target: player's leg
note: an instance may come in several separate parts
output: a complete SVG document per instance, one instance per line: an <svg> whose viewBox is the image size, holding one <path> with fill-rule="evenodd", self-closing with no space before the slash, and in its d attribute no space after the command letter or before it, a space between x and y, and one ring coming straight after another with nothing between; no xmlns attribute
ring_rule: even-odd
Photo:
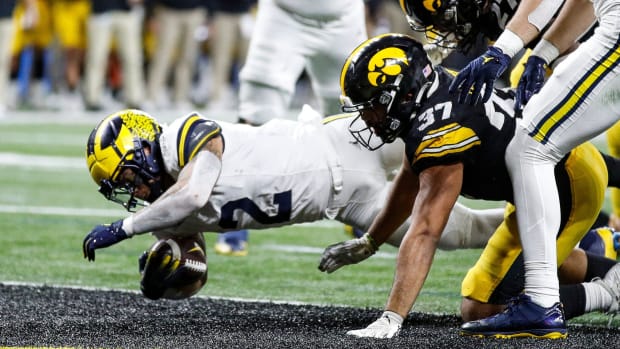
<svg viewBox="0 0 620 349"><path fill-rule="evenodd" d="M616 261L602 256L590 254L580 249L574 249L558 271L561 283L560 290L560 297L563 305L566 319L570 319L593 311L610 312L616 312L618 308L618 296L620 292L618 273L620 267ZM461 304L461 314L464 321L471 321L487 317L500 312L506 307L502 304L491 304L464 297Z"/></svg>
<svg viewBox="0 0 620 349"><path fill-rule="evenodd" d="M542 90L530 100L524 111L523 127L518 127L514 138L507 150L506 157L512 180L516 206L524 208L518 211L520 230L526 264L526 291L538 305L551 306L559 297L558 283L554 273L555 261L554 234L558 231L560 216L557 191L554 185L554 166L570 149L600 133L612 124L620 113L620 102L604 102L606 91L617 90L620 80L613 64L609 65L609 53L618 49L618 43L611 43L602 35L595 34L558 66Z"/></svg>
<svg viewBox="0 0 620 349"><path fill-rule="evenodd" d="M270 0L261 1L261 5L258 11L245 63L239 75L240 82L239 99L239 118L250 124L260 125L271 119L285 117L295 91L295 85L304 68L305 60L303 54L304 40L300 39L304 30L303 26Z"/></svg>
<svg viewBox="0 0 620 349"><path fill-rule="evenodd" d="M322 23L318 28L307 28L303 39L306 43L306 54L308 58L307 70L315 95L318 99L320 111L325 115L331 115L340 112L340 75L343 63L354 49L367 39L364 2L358 1L340 18Z"/></svg>
<svg viewBox="0 0 620 349"><path fill-rule="evenodd" d="M486 304L506 305L511 309L488 318L466 323L462 326L462 333L468 335L507 337L523 337L563 338L566 334L566 328L560 301L546 308L534 302L528 294L522 293L526 281L524 272L527 268L525 253L521 251L518 225L516 221L517 211L506 215L506 219L491 238L480 258L464 279L462 289L463 297ZM561 196L561 205L562 229L553 245L557 250L555 263L561 265L571 253L583 236L590 228L603 204L607 178L604 162L598 151L593 145L586 143L572 151L570 156L558 166L557 183ZM475 315L475 310L463 308L468 311ZM557 278L557 267L554 276Z"/></svg>
<svg viewBox="0 0 620 349"><path fill-rule="evenodd" d="M246 256L248 253L248 230L241 230L237 231L233 231L219 234L214 248L215 252L222 255L235 256Z"/></svg>
<svg viewBox="0 0 620 349"><path fill-rule="evenodd" d="M93 14L87 19L87 30L88 50L86 51L84 85L84 98L87 109L98 110L102 108L102 99L105 82L104 80L105 70L101 67L106 67L111 40L112 34L112 28L109 23L108 19L105 15Z"/></svg>

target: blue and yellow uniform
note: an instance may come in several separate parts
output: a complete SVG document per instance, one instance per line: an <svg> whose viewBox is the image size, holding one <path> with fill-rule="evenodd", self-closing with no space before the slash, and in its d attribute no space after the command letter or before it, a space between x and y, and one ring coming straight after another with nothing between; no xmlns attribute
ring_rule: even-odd
<svg viewBox="0 0 620 349"><path fill-rule="evenodd" d="M406 145L406 155L414 172L419 173L430 167L458 163L464 164L461 195L477 199L507 201L505 219L492 236L476 264L470 269L462 284L462 295L481 302L505 305L508 299L520 293L524 283L524 273L515 210L512 204L513 190L504 157L506 147L514 135L516 123L513 113L512 95L505 91L499 91L487 105L474 106L459 104L454 97L448 93L448 87L452 80L452 74L444 68L436 67L439 86L422 104L416 117L412 119L408 134L402 135ZM579 242L595 220L603 203L608 178L605 163L599 152L593 145L586 143L573 150L556 166L556 184L561 197L562 225L557 239L558 265L562 262Z"/></svg>

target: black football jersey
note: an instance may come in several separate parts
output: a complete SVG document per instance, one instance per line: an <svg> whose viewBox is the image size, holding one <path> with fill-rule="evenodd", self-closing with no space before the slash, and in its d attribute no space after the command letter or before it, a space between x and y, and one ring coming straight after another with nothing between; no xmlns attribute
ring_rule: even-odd
<svg viewBox="0 0 620 349"><path fill-rule="evenodd" d="M453 72L438 66L436 70L438 75L439 87L422 104L416 117L411 120L410 130L402 136L406 146L406 154L414 172L419 173L432 166L459 163L464 164L464 175L461 195L477 199L512 201L512 186L505 164L504 156L506 148L514 134L515 126L513 95L506 90L496 90L490 101L482 105L473 106L457 103L457 95L448 94L448 88L453 78Z"/></svg>
<svg viewBox="0 0 620 349"><path fill-rule="evenodd" d="M510 19L516 11L520 1L516 0L491 0L489 3L487 12L480 15L480 19L477 23L477 28L484 36L493 41L497 40L497 39L503 31Z"/></svg>

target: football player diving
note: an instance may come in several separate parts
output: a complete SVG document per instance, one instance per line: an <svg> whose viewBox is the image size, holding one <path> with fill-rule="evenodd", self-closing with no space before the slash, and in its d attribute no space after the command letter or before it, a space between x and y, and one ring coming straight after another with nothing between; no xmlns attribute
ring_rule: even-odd
<svg viewBox="0 0 620 349"><path fill-rule="evenodd" d="M97 225L83 240L84 257L94 261L96 249L108 247L134 235L152 232L160 239L171 237L194 237L204 232L222 232L241 229L262 229L325 219L335 219L363 230L368 228L373 218L379 211L390 188L389 180L401 162L402 142L372 153L353 141L348 129L353 113L324 118L309 107L303 109L299 121L275 119L260 127L212 121L194 113L175 120L168 126L161 125L151 116L140 110L122 110L106 117L94 129L88 139L86 152L88 171L103 195L108 199L121 204L130 211L141 209L125 218L109 224ZM503 218L502 209L474 210L457 204L439 247L444 249L481 248ZM388 241L396 247L407 228L405 224Z"/></svg>
<svg viewBox="0 0 620 349"><path fill-rule="evenodd" d="M356 239L335 244L325 249L318 268L329 273L345 265L359 262L369 257L408 218L410 225L400 244L392 288L383 314L367 328L349 331L352 336L386 338L396 335L419 294L430 269L439 239L459 194L476 199L508 201L504 219L490 238L476 264L469 270L462 283L461 316L465 322L505 311L509 312L517 300L523 301L524 267L516 220L516 211L523 208L512 206L512 186L504 158L506 147L512 138L518 121L514 116L514 95L508 90L495 90L489 102L483 105L462 105L447 91L455 73L440 66L433 67L420 43L407 35L385 34L366 41L353 51L344 65L341 77L343 110L360 114L349 130L359 143L370 149L381 149L383 144L402 139L405 144L403 161L384 206L368 229L364 239ZM592 311L616 312L619 306L620 292L620 266L613 260L589 254L574 248L595 219L603 203L608 177L603 158L592 144L586 143L572 150L556 167L557 188L561 196L562 227L557 236L558 273L563 282L560 294L564 307L559 303L547 310L528 302L531 317L535 319L536 327L531 329L527 319L516 319L512 333L505 337L520 336L559 338L566 336L565 320Z"/></svg>

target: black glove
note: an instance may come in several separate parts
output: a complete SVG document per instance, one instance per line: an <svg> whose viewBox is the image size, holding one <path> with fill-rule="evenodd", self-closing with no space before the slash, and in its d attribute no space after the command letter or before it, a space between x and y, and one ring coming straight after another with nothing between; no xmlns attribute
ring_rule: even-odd
<svg viewBox="0 0 620 349"><path fill-rule="evenodd" d="M98 225L83 239L83 250L84 258L88 258L89 261L95 261L95 249L104 248L117 243L129 237L128 236L122 226L123 221L119 220L111 224Z"/></svg>
<svg viewBox="0 0 620 349"><path fill-rule="evenodd" d="M462 69L454 79L449 88L449 93L454 93L460 90L458 101L460 103L467 103L473 105L477 103L483 85L485 85L485 90L482 99L483 103L489 100L492 93L495 80L504 72L511 62L511 57L503 53L502 50L496 47L490 46L484 54L469 63L466 67Z"/></svg>
<svg viewBox="0 0 620 349"><path fill-rule="evenodd" d="M539 56L531 55L526 62L523 73L519 81L516 92L515 107L516 110L522 110L525 105L533 95L539 92L543 85L545 80L547 62Z"/></svg>

